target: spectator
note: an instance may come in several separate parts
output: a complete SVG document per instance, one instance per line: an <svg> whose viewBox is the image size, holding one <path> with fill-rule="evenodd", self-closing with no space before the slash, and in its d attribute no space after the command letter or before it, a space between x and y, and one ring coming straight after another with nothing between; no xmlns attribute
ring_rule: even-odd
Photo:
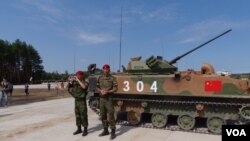
<svg viewBox="0 0 250 141"><path fill-rule="evenodd" d="M10 98L12 96L13 88L13 84L9 82L8 84L9 94Z"/></svg>
<svg viewBox="0 0 250 141"><path fill-rule="evenodd" d="M49 92L51 88L51 84L49 80L47 86L48 86L48 90Z"/></svg>
<svg viewBox="0 0 250 141"><path fill-rule="evenodd" d="M33 82L33 78L32 75L29 79L30 84L34 83Z"/></svg>
<svg viewBox="0 0 250 141"><path fill-rule="evenodd" d="M2 91L3 89L1 83L0 86L0 107L3 107L4 96Z"/></svg>
<svg viewBox="0 0 250 141"><path fill-rule="evenodd" d="M4 77L3 80L1 83L2 88L1 86L2 97L1 100L2 98L1 102L1 106L6 107L8 104L8 92L9 94L8 82Z"/></svg>
<svg viewBox="0 0 250 141"><path fill-rule="evenodd" d="M56 83L55 89L57 96L59 93L59 85L60 84Z"/></svg>
<svg viewBox="0 0 250 141"><path fill-rule="evenodd" d="M60 84L61 86L62 91L64 88L64 82L60 82L62 83Z"/></svg>
<svg viewBox="0 0 250 141"><path fill-rule="evenodd" d="M29 86L28 81L25 85L25 93L27 97L29 94Z"/></svg>

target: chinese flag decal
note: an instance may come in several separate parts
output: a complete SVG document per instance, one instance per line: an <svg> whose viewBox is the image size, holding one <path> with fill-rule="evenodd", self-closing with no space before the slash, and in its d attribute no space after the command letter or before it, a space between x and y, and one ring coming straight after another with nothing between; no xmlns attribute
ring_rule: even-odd
<svg viewBox="0 0 250 141"><path fill-rule="evenodd" d="M210 81L205 81L205 91L208 92L221 92L222 90L222 84L221 80L208 80Z"/></svg>

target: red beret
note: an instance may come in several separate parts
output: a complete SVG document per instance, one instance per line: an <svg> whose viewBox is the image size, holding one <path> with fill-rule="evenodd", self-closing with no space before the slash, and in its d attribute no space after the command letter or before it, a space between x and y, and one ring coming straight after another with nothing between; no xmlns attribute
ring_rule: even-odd
<svg viewBox="0 0 250 141"><path fill-rule="evenodd" d="M103 67L103 69L110 69L110 66L108 64L104 64Z"/></svg>
<svg viewBox="0 0 250 141"><path fill-rule="evenodd" d="M84 75L84 72L82 71L78 71L77 70L76 75Z"/></svg>

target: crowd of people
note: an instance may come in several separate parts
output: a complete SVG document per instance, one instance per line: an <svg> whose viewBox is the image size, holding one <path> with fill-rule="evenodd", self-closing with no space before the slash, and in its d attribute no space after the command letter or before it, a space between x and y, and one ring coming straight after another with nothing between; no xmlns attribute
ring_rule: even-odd
<svg viewBox="0 0 250 141"><path fill-rule="evenodd" d="M8 79L4 78L3 78L0 84L0 107L7 107L8 105L8 97L12 97L13 89L13 84L10 82L6 80ZM62 82L55 82L53 86L54 88L55 93L58 95L64 90L65 86L65 82L61 81ZM24 92L25 96L29 96L30 92L29 92L31 81L30 82L26 82L24 85ZM47 84L48 90L49 91L50 91L52 87L52 85L50 81L49 80Z"/></svg>
<svg viewBox="0 0 250 141"><path fill-rule="evenodd" d="M8 97L12 97L13 89L13 84L10 82L6 80L8 79L3 78L2 82L1 80L0 89L0 107L7 107L8 105ZM28 82L26 83L25 84L24 88L26 96L30 95L29 94L29 83Z"/></svg>

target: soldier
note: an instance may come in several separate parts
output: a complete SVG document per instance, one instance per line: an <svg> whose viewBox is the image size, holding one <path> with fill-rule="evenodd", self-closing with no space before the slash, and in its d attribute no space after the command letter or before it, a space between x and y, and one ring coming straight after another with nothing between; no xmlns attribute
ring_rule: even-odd
<svg viewBox="0 0 250 141"><path fill-rule="evenodd" d="M78 134L82 132L81 126L85 127L84 128L82 135L82 136L86 136L88 133L87 129L88 125L87 110L86 98L88 86L88 82L85 81L83 71L77 71L76 73L76 77L73 77L69 83L68 87L68 91L75 99L75 113L77 129L73 134L74 135Z"/></svg>
<svg viewBox="0 0 250 141"><path fill-rule="evenodd" d="M116 126L115 128L114 108L112 99L112 95L116 90L117 92L117 82L115 77L110 74L110 67L108 64L104 64L106 65L103 65L103 75L102 75L98 78L97 85L97 91L99 92L100 96L100 110L101 118L104 130L99 136L104 136L109 134L108 127L108 123L110 126L111 130L111 134L110 139L114 139L116 137L115 130ZM107 113L109 118L108 120L107 118Z"/></svg>

